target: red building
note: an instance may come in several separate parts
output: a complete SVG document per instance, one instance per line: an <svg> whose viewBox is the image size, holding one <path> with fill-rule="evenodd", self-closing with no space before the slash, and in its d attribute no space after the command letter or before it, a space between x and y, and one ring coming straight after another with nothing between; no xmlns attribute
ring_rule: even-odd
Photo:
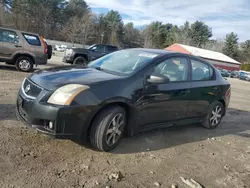
<svg viewBox="0 0 250 188"><path fill-rule="evenodd" d="M218 68L222 68L228 70L240 70L240 67L241 63L219 52L212 51L194 47L176 43L172 45L165 49L166 50L184 53L186 54L190 54L196 56L198 56L206 60L211 63L216 67Z"/></svg>

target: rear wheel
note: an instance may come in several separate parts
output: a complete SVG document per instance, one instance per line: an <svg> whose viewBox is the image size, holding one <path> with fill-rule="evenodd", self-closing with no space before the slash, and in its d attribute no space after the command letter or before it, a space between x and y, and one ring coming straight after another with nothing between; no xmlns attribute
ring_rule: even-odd
<svg viewBox="0 0 250 188"><path fill-rule="evenodd" d="M96 116L92 125L90 136L90 139L92 146L101 151L109 151L113 149L118 145L120 140L123 135L126 123L126 114L124 109L118 106L114 106L106 109Z"/></svg>
<svg viewBox="0 0 250 188"><path fill-rule="evenodd" d="M222 119L224 112L225 109L222 103L218 101L217 101L213 103L212 103L209 109L209 111L207 115L204 119L202 123L202 126L208 129L215 129L220 123Z"/></svg>
<svg viewBox="0 0 250 188"><path fill-rule="evenodd" d="M31 58L24 56L20 56L22 57L18 57L15 64L18 71L29 72L33 71L34 62L33 61Z"/></svg>
<svg viewBox="0 0 250 188"><path fill-rule="evenodd" d="M47 45L47 49L48 59L51 59L53 51L52 50L52 46L51 45Z"/></svg>
<svg viewBox="0 0 250 188"><path fill-rule="evenodd" d="M77 57L73 62L74 65L81 65L86 66L87 64L87 60L83 57Z"/></svg>

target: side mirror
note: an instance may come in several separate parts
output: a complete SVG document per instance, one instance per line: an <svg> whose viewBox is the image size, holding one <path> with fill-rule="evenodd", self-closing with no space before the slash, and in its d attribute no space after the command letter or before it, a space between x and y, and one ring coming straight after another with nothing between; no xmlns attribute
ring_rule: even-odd
<svg viewBox="0 0 250 188"><path fill-rule="evenodd" d="M161 84L165 83L169 83L169 81L170 81L168 77L159 76L155 75L151 75L147 80L148 83Z"/></svg>

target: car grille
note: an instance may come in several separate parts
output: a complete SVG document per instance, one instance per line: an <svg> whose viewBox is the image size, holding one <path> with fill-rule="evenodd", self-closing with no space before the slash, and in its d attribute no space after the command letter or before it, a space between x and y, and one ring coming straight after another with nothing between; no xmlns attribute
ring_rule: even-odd
<svg viewBox="0 0 250 188"><path fill-rule="evenodd" d="M42 88L38 86L29 80L27 79L25 79L22 86L22 90L25 95L31 98L35 98L39 95L42 90Z"/></svg>

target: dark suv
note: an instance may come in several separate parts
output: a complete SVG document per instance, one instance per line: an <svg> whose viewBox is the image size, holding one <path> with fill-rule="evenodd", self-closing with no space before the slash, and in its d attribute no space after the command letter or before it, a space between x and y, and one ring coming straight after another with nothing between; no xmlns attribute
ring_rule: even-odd
<svg viewBox="0 0 250 188"><path fill-rule="evenodd" d="M70 48L65 50L64 55L63 62L73 64L86 64L91 61L101 57L109 53L111 53L118 50L118 48L117 46L101 44L94 44L87 48Z"/></svg>
<svg viewBox="0 0 250 188"><path fill-rule="evenodd" d="M47 64L47 59L51 58L51 53L50 49L48 52L48 46L44 39L37 34L16 30L4 28L0 27L0 62L6 62L7 64L11 64L16 66L17 70L27 72L31 72L33 69L34 64L37 65L42 65Z"/></svg>

